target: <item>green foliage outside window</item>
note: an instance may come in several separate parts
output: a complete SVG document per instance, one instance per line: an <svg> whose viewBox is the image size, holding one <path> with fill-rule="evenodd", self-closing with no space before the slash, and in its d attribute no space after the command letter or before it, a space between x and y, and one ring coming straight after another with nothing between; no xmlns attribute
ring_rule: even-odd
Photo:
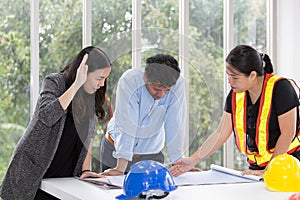
<svg viewBox="0 0 300 200"><path fill-rule="evenodd" d="M30 56L30 31L29 5L29 1L25 1L17 0L12 3L8 1L1 0L0 7L0 61L1 59L0 66L0 118L0 182L5 172L13 150L24 130L30 118L29 111L29 100Z"/></svg>

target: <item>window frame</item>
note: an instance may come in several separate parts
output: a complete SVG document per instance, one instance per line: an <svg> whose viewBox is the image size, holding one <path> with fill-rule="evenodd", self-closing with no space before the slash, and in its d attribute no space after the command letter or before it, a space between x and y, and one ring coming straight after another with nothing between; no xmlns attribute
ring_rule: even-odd
<svg viewBox="0 0 300 200"><path fill-rule="evenodd" d="M31 18L30 31L31 38L30 71L31 69L30 78L30 112L32 116L39 94L39 14L39 0L30 0L30 14ZM188 49L188 43L187 39L189 34L188 30L189 22L189 0L181 1L183 0L178 0L179 8L179 62L184 75L188 80L188 60L189 56ZM133 18L132 29L132 59L133 67L141 66L141 45L142 9L141 1L132 0L132 14ZM276 1L270 0L266 0L267 8L267 50L271 57L276 56L276 25ZM233 0L224 0L223 22L224 46L223 56L227 55L233 46ZM92 0L82 1L83 16L82 43L82 48L91 45L92 37ZM224 161L223 165L230 168L234 168L234 140L232 135L223 147L224 156L223 157ZM226 97L229 87L225 77L224 78L224 98ZM189 139L188 135L188 119L186 125L186 132L187 136L185 144L187 148ZM186 90L190 90L188 84ZM186 152L186 153L188 157L188 152Z"/></svg>

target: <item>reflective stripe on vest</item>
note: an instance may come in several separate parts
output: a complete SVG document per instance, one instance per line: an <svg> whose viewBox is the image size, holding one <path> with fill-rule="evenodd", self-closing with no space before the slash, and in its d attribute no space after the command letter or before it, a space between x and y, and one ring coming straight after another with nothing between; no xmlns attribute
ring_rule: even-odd
<svg viewBox="0 0 300 200"><path fill-rule="evenodd" d="M234 127L235 141L237 146L241 153L248 155L248 162L254 164L261 166L266 166L269 160L271 159L274 149L268 149L269 127L268 125L271 112L273 91L275 84L278 80L282 79L282 77L275 75L270 74L266 74L266 76L263 84L264 84L259 107L259 111L257 119L256 128L256 137L255 141L259 152L251 152L247 149L246 140L246 113L247 103L246 92L235 93L234 91L232 94L232 111ZM289 148L288 153L292 153L296 148L300 146L300 135L298 132L298 136L294 138Z"/></svg>

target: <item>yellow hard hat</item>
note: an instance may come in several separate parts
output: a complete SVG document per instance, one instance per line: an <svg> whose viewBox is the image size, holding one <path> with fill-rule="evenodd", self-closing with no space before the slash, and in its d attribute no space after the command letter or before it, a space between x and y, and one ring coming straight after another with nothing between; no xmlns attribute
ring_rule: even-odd
<svg viewBox="0 0 300 200"><path fill-rule="evenodd" d="M299 192L300 190L300 164L298 160L294 157L286 153L277 156L271 160L263 177L266 185L268 189L272 191L285 192Z"/></svg>

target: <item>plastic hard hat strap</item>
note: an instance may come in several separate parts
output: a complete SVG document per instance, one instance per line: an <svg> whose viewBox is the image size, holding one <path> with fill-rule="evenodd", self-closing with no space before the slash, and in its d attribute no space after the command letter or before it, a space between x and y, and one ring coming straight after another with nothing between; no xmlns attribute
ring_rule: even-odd
<svg viewBox="0 0 300 200"><path fill-rule="evenodd" d="M161 190L150 190L146 192L142 192L139 196L139 197L147 200L150 199L160 199L164 198L169 195L169 192L165 192Z"/></svg>

